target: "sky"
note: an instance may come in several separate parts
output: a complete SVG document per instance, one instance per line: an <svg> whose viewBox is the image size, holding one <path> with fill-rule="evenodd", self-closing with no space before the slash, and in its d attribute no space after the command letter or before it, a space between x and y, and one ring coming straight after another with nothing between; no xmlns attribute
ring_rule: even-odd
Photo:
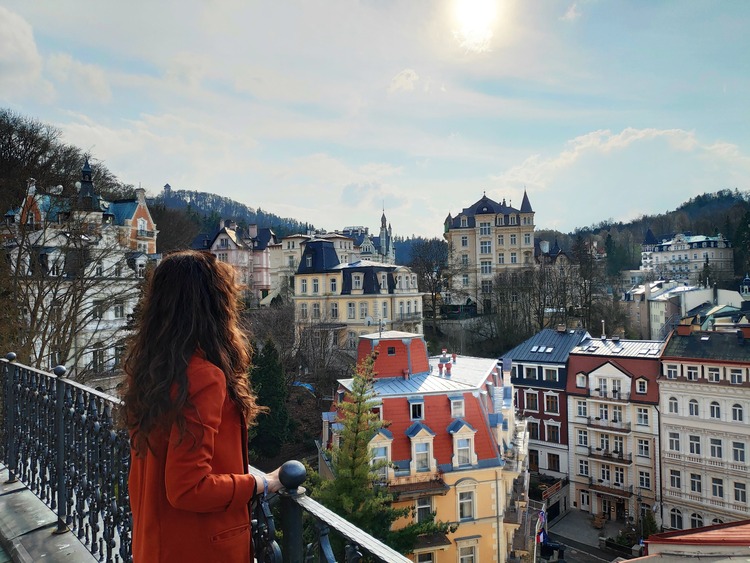
<svg viewBox="0 0 750 563"><path fill-rule="evenodd" d="M0 0L0 105L60 128L64 140L92 153L124 182L141 186L155 196L167 182L175 189L207 191L329 230L360 224L377 231L383 209L396 235L441 236L445 219L486 196L519 207L525 189L534 210L537 229L571 230L611 219L618 221L669 211L696 195L721 189L750 190L750 1L566 0L182 0L113 2Z"/></svg>

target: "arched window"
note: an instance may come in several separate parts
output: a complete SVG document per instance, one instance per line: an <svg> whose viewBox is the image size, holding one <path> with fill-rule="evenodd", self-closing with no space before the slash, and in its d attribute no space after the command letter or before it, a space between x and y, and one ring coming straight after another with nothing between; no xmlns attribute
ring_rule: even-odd
<svg viewBox="0 0 750 563"><path fill-rule="evenodd" d="M714 518L712 521L712 524L723 524L723 520L722 520L718 518Z"/></svg>
<svg viewBox="0 0 750 563"><path fill-rule="evenodd" d="M670 527L674 529L683 529L682 515L680 510L674 507L670 512Z"/></svg>
<svg viewBox="0 0 750 563"><path fill-rule="evenodd" d="M702 516L696 513L692 513L694 514L691 514L691 528L698 528L703 526L703 520Z"/></svg>
<svg viewBox="0 0 750 563"><path fill-rule="evenodd" d="M692 398L689 402L689 414L692 416L699 416L699 410L698 401Z"/></svg>
<svg viewBox="0 0 750 563"><path fill-rule="evenodd" d="M721 417L721 411L719 403L716 401L712 401L710 405L710 417L716 419L720 419Z"/></svg>
<svg viewBox="0 0 750 563"><path fill-rule="evenodd" d="M743 407L739 404L734 404L732 407L732 417L733 421L739 422L743 422L744 416Z"/></svg>
<svg viewBox="0 0 750 563"><path fill-rule="evenodd" d="M676 398L674 397L670 397L669 400L669 413L678 414L678 402Z"/></svg>

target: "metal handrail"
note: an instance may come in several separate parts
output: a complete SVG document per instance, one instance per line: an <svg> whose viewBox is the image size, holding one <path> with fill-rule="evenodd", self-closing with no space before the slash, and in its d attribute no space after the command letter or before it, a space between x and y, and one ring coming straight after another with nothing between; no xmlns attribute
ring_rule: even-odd
<svg viewBox="0 0 750 563"><path fill-rule="evenodd" d="M130 502L127 489L130 457L129 434L116 423L117 411L123 404L119 399L65 378L65 368L59 365L51 374L15 362L16 356L12 353L0 360L0 375L2 379L2 416L0 420L0 460L6 464L9 474L9 482L20 481L57 515L57 534L73 532L98 561L132 561ZM307 496L301 485L306 480L306 470L300 462L290 461L281 466L280 479L283 487L278 494L283 547L276 545L272 512L264 498L254 506L252 527L256 561L263 563L300 562L314 556L313 551L317 550L317 560L333 563L335 559L329 540L329 530L341 535L346 540L345 559L349 562L359 561L364 551L375 561L405 563L411 561ZM307 546L303 545L303 516L305 512L314 519L318 542Z"/></svg>

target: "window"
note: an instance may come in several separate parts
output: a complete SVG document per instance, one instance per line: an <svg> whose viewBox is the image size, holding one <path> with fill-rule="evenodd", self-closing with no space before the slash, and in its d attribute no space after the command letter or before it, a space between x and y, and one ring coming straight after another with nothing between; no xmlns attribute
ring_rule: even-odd
<svg viewBox="0 0 750 563"><path fill-rule="evenodd" d="M355 303L351 302L350 302L348 303L347 304L347 318L350 319L354 319L356 315L356 307Z"/></svg>
<svg viewBox="0 0 750 563"><path fill-rule="evenodd" d="M683 524L682 515L680 510L674 507L670 512L670 527L674 529L683 529Z"/></svg>
<svg viewBox="0 0 750 563"><path fill-rule="evenodd" d="M644 407L637 407L637 416L636 423L640 425L649 426L649 417L648 408Z"/></svg>
<svg viewBox="0 0 750 563"><path fill-rule="evenodd" d="M639 487L645 489L650 489L651 481L651 477L650 472L641 470L639 473Z"/></svg>
<svg viewBox="0 0 750 563"><path fill-rule="evenodd" d="M723 485L723 479L719 478L712 478L712 496L719 498L723 498L724 494Z"/></svg>
<svg viewBox="0 0 750 563"><path fill-rule="evenodd" d="M689 415L692 416L699 416L699 408L698 401L692 398L689 402Z"/></svg>
<svg viewBox="0 0 750 563"><path fill-rule="evenodd" d="M490 235L490 223L488 222L481 222L480 225L480 235Z"/></svg>
<svg viewBox="0 0 750 563"><path fill-rule="evenodd" d="M691 528L698 528L703 526L703 520L702 516L696 513L692 513L694 514L691 514Z"/></svg>
<svg viewBox="0 0 750 563"><path fill-rule="evenodd" d="M314 303L312 307L312 318L315 319L320 319L321 317L321 308L319 303Z"/></svg>
<svg viewBox="0 0 750 563"><path fill-rule="evenodd" d="M609 451L610 447L609 435L607 434L602 434L600 437L600 449L604 450L605 451Z"/></svg>
<svg viewBox="0 0 750 563"><path fill-rule="evenodd" d="M714 419L720 419L721 417L721 411L719 403L715 401L712 401L710 405L710 417Z"/></svg>
<svg viewBox="0 0 750 563"><path fill-rule="evenodd" d="M587 405L586 401L582 401L581 400L577 401L577 415L580 417L587 417Z"/></svg>
<svg viewBox="0 0 750 563"><path fill-rule="evenodd" d="M417 523L426 522L430 520L433 511L432 508L432 501L431 497L425 497L416 499L415 504L415 514Z"/></svg>
<svg viewBox="0 0 750 563"><path fill-rule="evenodd" d="M355 349L356 347L356 336L355 332L351 331L349 331L347 337L347 345L349 349Z"/></svg>
<svg viewBox="0 0 750 563"><path fill-rule="evenodd" d="M695 455L701 455L701 447L700 436L694 435L689 435L689 453Z"/></svg>
<svg viewBox="0 0 750 563"><path fill-rule="evenodd" d="M464 417L464 399L451 399L451 410L453 418L460 418Z"/></svg>
<svg viewBox="0 0 750 563"><path fill-rule="evenodd" d="M92 352L92 366L94 373L99 372L105 369L104 361L105 357L105 349L103 348L101 343L96 343Z"/></svg>
<svg viewBox="0 0 750 563"><path fill-rule="evenodd" d="M735 385L742 384L743 380L742 369L740 368L732 368L730 371L730 383Z"/></svg>
<svg viewBox="0 0 750 563"><path fill-rule="evenodd" d="M353 289L358 290L362 289L362 278L361 274L356 274L352 276L353 284Z"/></svg>
<svg viewBox="0 0 750 563"><path fill-rule="evenodd" d="M491 261L484 261L484 260L480 262L481 274L491 274L492 272L492 265Z"/></svg>
<svg viewBox="0 0 750 563"><path fill-rule="evenodd" d="M545 368L544 371L544 380L550 382L557 382L558 380L558 373L556 369Z"/></svg>
<svg viewBox="0 0 750 563"><path fill-rule="evenodd" d="M476 552L476 546L465 546L459 547L459 563L475 563L476 559L475 550Z"/></svg>
<svg viewBox="0 0 750 563"><path fill-rule="evenodd" d="M609 482L610 478L610 469L609 465L602 465L600 469L601 480Z"/></svg>
<svg viewBox="0 0 750 563"><path fill-rule="evenodd" d="M647 381L643 379L639 379L637 382L636 388L636 392L640 394L645 394L647 391Z"/></svg>
<svg viewBox="0 0 750 563"><path fill-rule="evenodd" d="M301 279L300 282L300 293L302 294L306 294L307 292L307 280L305 279Z"/></svg>
<svg viewBox="0 0 750 563"><path fill-rule="evenodd" d="M589 476L589 461L586 459L579 459L579 474L583 476Z"/></svg>
<svg viewBox="0 0 750 563"><path fill-rule="evenodd" d="M678 402L676 398L674 397L670 397L668 403L668 409L669 413L675 414L679 414Z"/></svg>
<svg viewBox="0 0 750 563"><path fill-rule="evenodd" d="M300 318L305 319L309 318L308 317L308 306L305 302L300 305Z"/></svg>
<svg viewBox="0 0 750 563"><path fill-rule="evenodd" d="M502 235L498 235L497 240L498 247L499 246L504 246L504 235L500 234Z"/></svg>
<svg viewBox="0 0 750 563"><path fill-rule="evenodd" d="M736 462L745 463L745 444L742 442L733 442L732 444L733 456L733 460Z"/></svg>
<svg viewBox="0 0 750 563"><path fill-rule="evenodd" d="M643 457L650 457L650 440L646 439L637 439L637 455Z"/></svg>
<svg viewBox="0 0 750 563"><path fill-rule="evenodd" d="M559 414L559 403L557 395L545 395L545 412L555 414Z"/></svg>
<svg viewBox="0 0 750 563"><path fill-rule="evenodd" d="M538 422L529 421L528 423L528 427L529 435L530 439L538 440L539 438L539 426Z"/></svg>
<svg viewBox="0 0 750 563"><path fill-rule="evenodd" d="M456 441L456 456L458 466L471 465L471 440L468 438L458 438Z"/></svg>
<svg viewBox="0 0 750 563"><path fill-rule="evenodd" d="M429 471L430 467L430 462L429 458L430 452L430 444L425 442L420 443L415 443L415 466L417 471Z"/></svg>
<svg viewBox="0 0 750 563"><path fill-rule="evenodd" d="M681 488L681 474L680 470L670 469L670 486L677 489Z"/></svg>
<svg viewBox="0 0 750 563"><path fill-rule="evenodd" d="M732 406L732 420L736 422L742 422L744 418L743 407L737 403Z"/></svg>
<svg viewBox="0 0 750 563"><path fill-rule="evenodd" d="M117 319L121 319L125 317L125 309L124 302L119 300L116 300L114 306L114 317Z"/></svg>
<svg viewBox="0 0 750 563"><path fill-rule="evenodd" d="M319 293L319 280L316 278L312 280L312 293L315 294Z"/></svg>
<svg viewBox="0 0 750 563"><path fill-rule="evenodd" d="M615 476L614 480L615 484L619 485L623 485L624 483L624 468L615 466L614 468Z"/></svg>
<svg viewBox="0 0 750 563"><path fill-rule="evenodd" d="M667 365L666 370L666 377L669 379L676 379L677 377L678 370L676 365Z"/></svg>
<svg viewBox="0 0 750 563"><path fill-rule="evenodd" d="M537 368L535 367L526 367L524 371L524 378L527 379L531 379L536 380L537 378Z"/></svg>
<svg viewBox="0 0 750 563"><path fill-rule="evenodd" d="M122 262L116 262L114 266L114 276L117 277L122 277L123 273L123 266Z"/></svg>
<svg viewBox="0 0 750 563"><path fill-rule="evenodd" d="M381 321L383 321L383 322L387 319L388 313L388 306L387 302L384 301L382 304L382 317ZM416 312L416 308L415 306L415 310Z"/></svg>
<svg viewBox="0 0 750 563"><path fill-rule="evenodd" d="M517 253L515 252L511 252L510 255L510 263L512 264L516 264L517 262Z"/></svg>
<svg viewBox="0 0 750 563"><path fill-rule="evenodd" d="M586 375L582 374L578 374L576 377L576 386L579 388L585 388L587 384L587 382Z"/></svg>
<svg viewBox="0 0 750 563"><path fill-rule="evenodd" d="M721 459L723 456L723 447L722 440L718 438L710 438L710 457L715 458Z"/></svg>
<svg viewBox="0 0 750 563"><path fill-rule="evenodd" d="M578 433L578 445L583 446L588 446L588 432L585 430L580 430L579 428Z"/></svg>
<svg viewBox="0 0 750 563"><path fill-rule="evenodd" d="M669 450L671 451L680 452L680 438L679 433L675 432L669 432Z"/></svg>
<svg viewBox="0 0 750 563"><path fill-rule="evenodd" d="M360 303L359 306L359 315L360 319L365 319L368 315L369 308L368 303Z"/></svg>
<svg viewBox="0 0 750 563"><path fill-rule="evenodd" d="M499 253L498 256L498 264L504 264L505 262L505 257L504 253Z"/></svg>
<svg viewBox="0 0 750 563"><path fill-rule="evenodd" d="M330 291L332 294L336 294L337 292L337 280L336 278L332 278L330 281Z"/></svg>
<svg viewBox="0 0 750 563"><path fill-rule="evenodd" d="M698 368L695 366L688 366L687 369L687 379L693 381L697 380L698 378Z"/></svg>
<svg viewBox="0 0 750 563"><path fill-rule="evenodd" d="M331 304L331 315L332 319L338 319L338 303L335 302Z"/></svg>
<svg viewBox="0 0 750 563"><path fill-rule="evenodd" d="M710 367L708 368L707 369L709 382L719 382L720 380L720 369L715 367Z"/></svg>
<svg viewBox="0 0 750 563"><path fill-rule="evenodd" d="M746 486L744 483L736 482L734 484L734 498L735 502L746 504L747 500Z"/></svg>
<svg viewBox="0 0 750 563"><path fill-rule="evenodd" d="M548 453L548 470L559 472L560 470L560 458L558 454Z"/></svg>
<svg viewBox="0 0 750 563"><path fill-rule="evenodd" d="M547 433L547 441L554 443L560 443L560 431L559 426L555 425L548 425L546 429Z"/></svg>
<svg viewBox="0 0 750 563"><path fill-rule="evenodd" d="M538 396L536 392L527 392L525 395L525 404L526 410L538 411Z"/></svg>
<svg viewBox="0 0 750 563"><path fill-rule="evenodd" d="M480 241L480 254L492 254L491 241Z"/></svg>
<svg viewBox="0 0 750 563"><path fill-rule="evenodd" d="M412 420L421 420L423 417L423 402L414 402L410 403L410 407L411 417Z"/></svg>
<svg viewBox="0 0 750 563"><path fill-rule="evenodd" d="M467 274L463 274L462 277L462 285L465 287L469 285L469 275Z"/></svg>
<svg viewBox="0 0 750 563"><path fill-rule="evenodd" d="M695 473L690 473L690 482L691 492L702 493L702 478L701 474Z"/></svg>
<svg viewBox="0 0 750 563"><path fill-rule="evenodd" d="M468 237L466 236L462 236L461 239L461 246L464 247L468 247Z"/></svg>
<svg viewBox="0 0 750 563"><path fill-rule="evenodd" d="M387 466L388 460L387 451L387 447L383 446L384 447L376 447L371 449L372 455L371 465L375 468L378 478L382 482L386 482L388 477L387 472L388 467Z"/></svg>
<svg viewBox="0 0 750 563"><path fill-rule="evenodd" d="M529 233L525 233L527 234L524 234L524 245L529 246L531 243L531 236Z"/></svg>
<svg viewBox="0 0 750 563"><path fill-rule="evenodd" d="M510 237L510 244L511 246L515 246L517 243L517 235L513 234L511 234Z"/></svg>
<svg viewBox="0 0 750 563"><path fill-rule="evenodd" d="M103 274L103 265L101 261L96 262L95 274L96 276L101 277Z"/></svg>
<svg viewBox="0 0 750 563"><path fill-rule="evenodd" d="M428 553L421 553L417 554L417 563L435 563L434 554L435 553L430 552Z"/></svg>
<svg viewBox="0 0 750 563"><path fill-rule="evenodd" d="M463 491L459 493L459 520L470 520L474 518L474 491Z"/></svg>

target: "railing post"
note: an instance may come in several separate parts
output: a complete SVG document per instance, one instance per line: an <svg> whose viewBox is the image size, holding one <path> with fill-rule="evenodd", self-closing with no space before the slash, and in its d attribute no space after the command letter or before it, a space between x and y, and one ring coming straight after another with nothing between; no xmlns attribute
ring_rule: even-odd
<svg viewBox="0 0 750 563"><path fill-rule="evenodd" d="M58 519L55 534L61 534L69 531L67 524L67 495L65 473L65 447L64 404L65 400L64 393L64 384L63 380L67 369L63 366L56 366L53 371L56 377L55 384L56 397L55 402L55 421L56 447L55 458L57 478L57 500L58 508L57 513Z"/></svg>
<svg viewBox="0 0 750 563"><path fill-rule="evenodd" d="M16 420L16 404L14 400L15 397L13 388L16 377L17 366L13 363L16 359L16 354L11 352L6 355L8 362L6 377L4 382L5 386L4 401L4 415L6 418L5 435L6 445L6 450L8 457L8 479L6 483L15 483L18 479L14 471L17 464L17 456L15 436L18 435L15 428Z"/></svg>
<svg viewBox="0 0 750 563"><path fill-rule="evenodd" d="M295 460L284 462L281 468L279 476L284 488L279 492L281 507L281 518L283 535L282 550L284 563L302 563L304 558L303 523L303 509L294 499L305 494L305 489L301 486L306 478L306 469L302 463Z"/></svg>

